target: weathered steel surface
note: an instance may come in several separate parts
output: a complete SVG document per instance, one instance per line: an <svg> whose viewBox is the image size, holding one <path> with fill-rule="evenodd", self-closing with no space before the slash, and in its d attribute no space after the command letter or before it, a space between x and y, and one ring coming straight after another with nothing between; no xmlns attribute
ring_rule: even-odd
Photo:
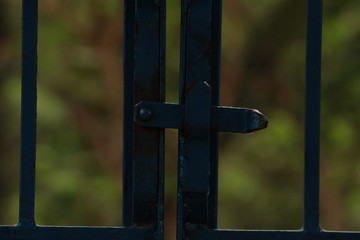
<svg viewBox="0 0 360 240"><path fill-rule="evenodd" d="M163 150L164 146L163 133L163 129L145 128L140 126L133 121L134 106L136 102L145 101L164 102L164 75L165 27L164 23L165 19L165 0L142 0L132 1L129 0L125 2L125 23L126 27L125 48L125 85L124 140L124 206L123 221L125 226L141 226L156 229L156 233L161 240L163 225L163 173L164 157Z"/></svg>
<svg viewBox="0 0 360 240"><path fill-rule="evenodd" d="M178 198L177 239L186 239L184 231L187 226L194 224L199 226L208 227L209 217L208 205L209 186L202 186L209 182L209 136L199 144L195 141L188 138L189 132L186 127L179 131ZM207 0L199 0L195 1L189 0L182 0L181 47L181 63L180 90L179 94L180 98L180 104L188 106L191 99L188 95L192 85L198 82L206 82L211 86L211 43L211 1ZM201 183L201 187L202 191L196 192L189 191L186 187L190 185L195 185L197 182L191 183L194 179L186 179L193 171L192 166L200 171L203 179ZM203 166L197 165L197 156L203 163L203 159L207 158L207 162ZM202 156L198 156L195 147L197 145L202 147L201 152ZM207 174L203 176L205 171Z"/></svg>
<svg viewBox="0 0 360 240"><path fill-rule="evenodd" d="M178 239L185 239L184 229L194 224L198 226L209 227L209 198L210 186L202 186L209 183L210 179L210 154L209 150L210 136L197 144L192 139L188 139L189 132L185 128L179 131L179 149L178 204L178 231L177 235ZM212 21L211 17L212 5L212 1L204 0L190 1L192 0L182 0L182 20L181 33L182 37L181 54L180 99L180 104L189 105L188 101L192 101L189 95L189 89L197 82L207 82L211 88L212 61L211 57L212 41ZM194 174L192 166L202 172L201 191L196 192L187 190L186 186L196 179L186 179L190 174ZM198 153L204 155L199 157L202 163L206 157L208 162L201 167L196 160L198 154L194 146L202 146L202 151ZM208 122L205 119L205 115L202 122ZM211 91L209 97L211 98ZM185 125L189 123L185 122Z"/></svg>
<svg viewBox="0 0 360 240"><path fill-rule="evenodd" d="M205 225L204 220L208 218L208 210L207 199L209 191L209 178L210 164L209 160L210 126L210 86L205 82L194 82L187 88L185 107L184 138L185 144L184 152L179 154L184 154L182 164L182 171L180 176L182 179L181 192L182 190L184 217L188 223L194 224Z"/></svg>
<svg viewBox="0 0 360 240"><path fill-rule="evenodd" d="M255 109L242 108L215 106L210 106L210 130L213 132L222 132L245 133L254 132L266 128L268 122L265 116ZM145 102L141 102L136 105L134 119L140 126L148 127L182 129L185 125L185 106L176 104L166 103ZM147 117L141 115L142 111L147 111Z"/></svg>
<svg viewBox="0 0 360 240"><path fill-rule="evenodd" d="M158 1L138 0L136 3L135 19L134 74L134 96L135 102L147 100L148 101L161 101L160 90L161 86L161 55L160 42L162 37L160 20L161 9ZM160 161L159 157L160 149L160 138L161 130L157 129L145 129L135 125L134 136L133 179L133 199L134 203L133 216L135 225L149 225L157 223L158 216L159 196L159 175Z"/></svg>

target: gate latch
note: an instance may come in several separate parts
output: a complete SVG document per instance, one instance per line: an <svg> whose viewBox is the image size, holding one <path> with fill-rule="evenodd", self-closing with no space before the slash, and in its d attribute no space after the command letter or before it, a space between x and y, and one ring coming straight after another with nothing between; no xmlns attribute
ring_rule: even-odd
<svg viewBox="0 0 360 240"><path fill-rule="evenodd" d="M201 81L189 83L186 91L185 104L180 104L162 103L142 101L135 105L134 118L135 122L143 127L168 128L180 129L184 137L183 144L180 177L181 200L183 203L183 209L182 214L187 223L202 225L207 222L208 214L207 200L210 189L209 181L210 167L210 153L209 148L211 131L220 132L249 133L266 128L268 122L265 116L258 111L253 109L228 107L211 106L211 89L208 83Z"/></svg>
<svg viewBox="0 0 360 240"><path fill-rule="evenodd" d="M204 89L211 87L205 82L197 82L188 89L188 95L193 95L191 103L183 104L162 103L142 101L135 105L134 118L135 122L141 126L146 127L163 128L184 129L187 125L185 121L188 117L193 118L198 115L197 119L208 117L205 115L201 115L205 106L201 107L200 102L205 102L204 99L210 99L209 96L204 96ZM218 132L249 133L263 129L267 127L268 121L264 115L257 110L253 109L232 107L214 106L210 106L210 130ZM194 111L194 106L198 107L199 112ZM204 125L208 121L208 119L204 119ZM210 94L210 88L207 92Z"/></svg>

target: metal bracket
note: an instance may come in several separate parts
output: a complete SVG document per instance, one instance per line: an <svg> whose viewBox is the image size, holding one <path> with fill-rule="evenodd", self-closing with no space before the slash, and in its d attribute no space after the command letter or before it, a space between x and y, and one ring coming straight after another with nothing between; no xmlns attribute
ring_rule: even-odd
<svg viewBox="0 0 360 240"><path fill-rule="evenodd" d="M267 127L268 121L264 115L257 110L253 109L232 107L212 106L210 108L210 130L218 132L249 133L263 129ZM185 126L185 105L168 103L162 103L142 101L135 105L135 114L134 119L137 124L144 127L164 128L183 129Z"/></svg>

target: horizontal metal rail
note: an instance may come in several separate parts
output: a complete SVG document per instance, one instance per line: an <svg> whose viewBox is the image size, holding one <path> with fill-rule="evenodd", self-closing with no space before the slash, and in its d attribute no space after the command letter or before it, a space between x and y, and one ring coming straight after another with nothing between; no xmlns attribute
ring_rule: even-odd
<svg viewBox="0 0 360 240"><path fill-rule="evenodd" d="M240 240L238 239L245 240L360 240L360 233L356 232L337 232L319 231L315 232L303 231L275 231L253 230L249 231L237 230L197 230L195 231L191 231L187 232L189 239L194 240Z"/></svg>
<svg viewBox="0 0 360 240"><path fill-rule="evenodd" d="M101 239L112 240L141 240L151 240L156 239L153 232L147 229L131 228L109 227L63 227L33 226L29 227L13 226L0 226L0 239L3 240L72 240L97 240Z"/></svg>

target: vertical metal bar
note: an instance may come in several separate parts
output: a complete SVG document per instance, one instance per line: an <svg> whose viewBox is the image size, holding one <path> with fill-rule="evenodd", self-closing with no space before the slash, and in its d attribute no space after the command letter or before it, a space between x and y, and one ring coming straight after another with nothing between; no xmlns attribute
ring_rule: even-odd
<svg viewBox="0 0 360 240"><path fill-rule="evenodd" d="M126 14L125 21L126 36L125 47L125 67L127 68L125 74L125 91L129 91L125 94L124 147L124 212L123 217L125 226L150 226L162 231L163 207L163 200L164 152L164 131L160 129L149 128L145 128L135 124L133 120L134 112L134 105L141 101L149 101L160 102L164 101L164 80L165 72L164 68L165 44L165 0L127 0L125 3L125 10ZM160 238L162 234L158 233Z"/></svg>
<svg viewBox="0 0 360 240"><path fill-rule="evenodd" d="M157 220L158 218L157 227L157 234L156 239L160 240L164 239L164 210L165 178L165 131L160 129L159 132L159 155L158 178L158 211ZM160 24L159 29L160 33L159 56L159 78L160 84L159 88L160 94L159 98L160 102L165 102L165 93L166 89L165 85L166 77L166 68L165 70L166 57L166 0L159 0L159 16Z"/></svg>
<svg viewBox="0 0 360 240"><path fill-rule="evenodd" d="M142 101L154 101L159 102L161 98L159 97L160 85L160 7L159 2L153 0L136 0L135 23L136 32L135 37L135 54L134 72L135 92L134 97L136 103ZM134 195L134 220L136 225L143 225L154 224L157 220L159 175L158 177L159 161L159 147L160 130L156 129L145 129L139 126L135 126L134 157L133 167Z"/></svg>
<svg viewBox="0 0 360 240"><path fill-rule="evenodd" d="M306 67L306 79L305 120L305 181L304 204L304 231L315 232L319 231L319 179L320 163L319 159L320 139L320 103L321 81L321 55L322 33L322 0L308 0L308 17L307 40Z"/></svg>
<svg viewBox="0 0 360 240"><path fill-rule="evenodd" d="M184 220L184 211L182 191L181 192L183 178L182 174L183 164L184 140L184 130L179 128L178 139L178 186L177 193L178 191L177 200L177 218L176 239L179 240L185 239L184 232L185 223ZM186 49L186 41L187 35L186 37L187 27L187 20L188 8L187 10L188 0L181 0L181 23L180 46L180 72L179 95L179 104L185 104L185 99L184 94L186 87L185 81L186 65L186 58L184 52Z"/></svg>
<svg viewBox="0 0 360 240"><path fill-rule="evenodd" d="M212 83L212 71L211 67L212 61L212 47L211 43L212 33L211 16L212 4L212 0L182 0L181 54L180 99L180 103L188 106L186 110L189 116L185 117L185 128L179 132L179 147L178 200L178 226L177 239L185 239L184 228L198 226L208 227L209 223L209 198L208 200L209 188L210 142L208 137L203 134L203 139L196 139L188 130L192 128L186 121L194 119L195 123L197 119L190 115L194 114L194 109L189 104L194 104L205 101L207 97L206 86L198 82ZM198 101L195 100L196 96L191 91L199 91ZM193 181L198 178L198 182ZM195 108L199 107L194 105Z"/></svg>
<svg viewBox="0 0 360 240"><path fill-rule="evenodd" d="M220 89L220 70L221 48L221 37L222 33L221 29L222 23L222 0L212 0L212 26L211 39L212 43L211 52L211 80L210 84L212 88L211 97L211 105L215 106L219 105ZM218 132L211 132L210 137L210 180L209 205L208 209L209 223L209 228L216 229L217 227L218 196Z"/></svg>
<svg viewBox="0 0 360 240"><path fill-rule="evenodd" d="M38 0L23 0L22 5L22 76L21 101L21 148L20 171L20 191L19 214L19 225L34 225L34 209L35 187L35 173L36 151L36 112L37 90L36 84L37 78L37 32L38 10Z"/></svg>
<svg viewBox="0 0 360 240"><path fill-rule="evenodd" d="M133 97L134 93L134 83L133 79L134 75L134 48L135 26L135 0L125 0L124 3L124 75L124 110L123 133L123 226L131 226L133 223L133 198L132 194L133 190L133 150L134 138L133 109L134 101Z"/></svg>

